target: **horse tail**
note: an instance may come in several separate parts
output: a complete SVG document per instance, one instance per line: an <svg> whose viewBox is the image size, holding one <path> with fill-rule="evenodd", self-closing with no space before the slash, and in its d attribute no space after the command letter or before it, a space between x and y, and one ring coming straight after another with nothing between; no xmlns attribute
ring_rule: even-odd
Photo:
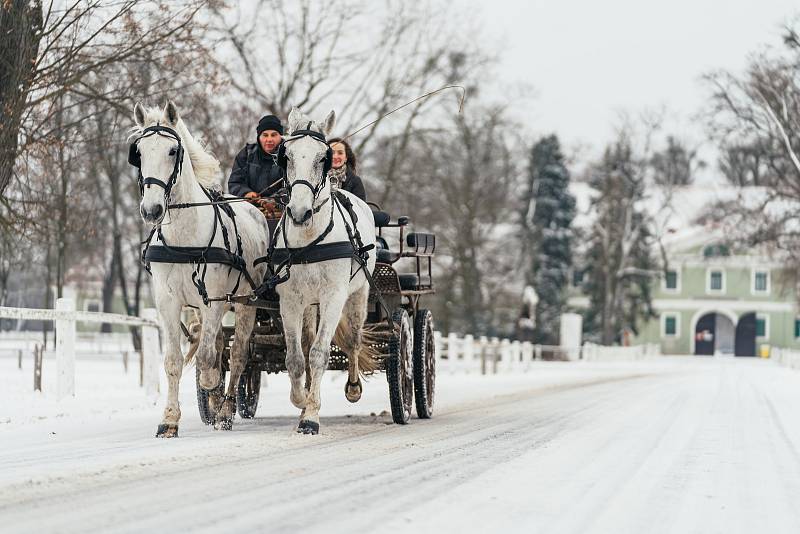
<svg viewBox="0 0 800 534"><path fill-rule="evenodd" d="M378 368L378 362L382 354L378 347L384 338L381 335L381 325L376 325L368 323L361 326L361 342L356 355L348 355L348 357L356 357L358 360L359 371L362 376L372 375ZM345 321L341 321L337 327L334 337L334 344L341 348L347 345L347 340L353 335L346 332L352 326Z"/></svg>
<svg viewBox="0 0 800 534"><path fill-rule="evenodd" d="M199 347L200 337L202 326L199 316L195 310L195 316L193 321L189 325L188 329L189 333L190 347L184 359L184 367L190 366L193 362L194 356Z"/></svg>

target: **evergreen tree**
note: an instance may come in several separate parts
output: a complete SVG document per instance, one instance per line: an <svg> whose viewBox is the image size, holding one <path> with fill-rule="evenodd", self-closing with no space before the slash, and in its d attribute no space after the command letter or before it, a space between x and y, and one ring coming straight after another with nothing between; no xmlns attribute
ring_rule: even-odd
<svg viewBox="0 0 800 534"><path fill-rule="evenodd" d="M529 249L532 253L527 282L534 287L539 299L536 307L535 340L541 343L554 344L558 343L559 323L565 304L570 269L572 262L571 225L575 215L575 199L568 191L570 176L564 162L558 139L554 134L540 140L532 147L529 168L528 192L530 201L525 214L525 224Z"/></svg>
<svg viewBox="0 0 800 534"><path fill-rule="evenodd" d="M610 344L619 339L622 331L627 328L638 334L637 325L640 318L653 316L651 297L651 280L656 271L656 265L651 253L650 219L640 206L644 195L644 166L637 161L627 138L623 135L616 143L607 148L601 161L595 170L590 183L599 195L593 199L596 218L590 230L589 247L586 260L588 280L585 285L590 299L590 307L586 315L585 331L595 333L602 343Z"/></svg>

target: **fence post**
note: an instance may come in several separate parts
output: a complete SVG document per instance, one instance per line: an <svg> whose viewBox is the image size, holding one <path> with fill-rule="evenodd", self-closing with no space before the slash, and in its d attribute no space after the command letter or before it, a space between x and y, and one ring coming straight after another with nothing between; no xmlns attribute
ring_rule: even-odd
<svg viewBox="0 0 800 534"><path fill-rule="evenodd" d="M534 347L534 359L537 360L542 360L542 348L541 344L536 344Z"/></svg>
<svg viewBox="0 0 800 534"><path fill-rule="evenodd" d="M510 363L512 358L510 348L510 341L504 338L500 342L500 355L501 371L506 371L510 369L511 363Z"/></svg>
<svg viewBox="0 0 800 534"><path fill-rule="evenodd" d="M520 367L521 349L521 344L517 339L511 342L510 352L511 358L511 365L510 369L515 370Z"/></svg>
<svg viewBox="0 0 800 534"><path fill-rule="evenodd" d="M441 332L437 330L438 331L434 331L434 350L437 369L438 367L440 370L440 364L442 360L442 354L443 346Z"/></svg>
<svg viewBox="0 0 800 534"><path fill-rule="evenodd" d="M499 348L499 338L495 337L490 338L490 343L492 359L492 374L497 374L498 370Z"/></svg>
<svg viewBox="0 0 800 534"><path fill-rule="evenodd" d="M159 387L159 375L158 371L160 360L160 353L158 331L157 327L147 326L142 326L142 361L143 365L142 374L142 380L147 395L154 395L158 393ZM157 311L153 308L143 309L142 318L147 320L158 321L158 316Z"/></svg>
<svg viewBox="0 0 800 534"><path fill-rule="evenodd" d="M23 353L22 349L19 349L18 352L18 369L22 369L22 357Z"/></svg>
<svg viewBox="0 0 800 534"><path fill-rule="evenodd" d="M57 399L75 395L75 353L76 325L74 319L56 319L56 356L57 378ZM74 312L75 304L72 299L60 298L56 302L56 310Z"/></svg>
<svg viewBox="0 0 800 534"><path fill-rule="evenodd" d="M128 373L129 355L128 351L124 351L123 354L123 361L124 371L126 375Z"/></svg>
<svg viewBox="0 0 800 534"><path fill-rule="evenodd" d="M530 369L533 356L533 346L530 342L526 341L521 344L521 356L524 363L524 368L526 372Z"/></svg>
<svg viewBox="0 0 800 534"><path fill-rule="evenodd" d="M473 335L469 334L465 335L462 341L462 349L464 357L464 365L468 372L472 372L475 361L474 363L474 339Z"/></svg>
<svg viewBox="0 0 800 534"><path fill-rule="evenodd" d="M487 348L488 344L486 336L480 336L479 341L479 347L481 363L481 374L484 375L487 373Z"/></svg>
<svg viewBox="0 0 800 534"><path fill-rule="evenodd" d="M34 391L41 391L42 389L41 385L42 373L42 358L43 350L37 343L34 347L34 364L33 368L34 372Z"/></svg>
<svg viewBox="0 0 800 534"><path fill-rule="evenodd" d="M451 372L455 372L459 369L461 364L459 360L459 355L457 347L458 341L457 334L453 332L450 332L447 337L447 357L452 370Z"/></svg>

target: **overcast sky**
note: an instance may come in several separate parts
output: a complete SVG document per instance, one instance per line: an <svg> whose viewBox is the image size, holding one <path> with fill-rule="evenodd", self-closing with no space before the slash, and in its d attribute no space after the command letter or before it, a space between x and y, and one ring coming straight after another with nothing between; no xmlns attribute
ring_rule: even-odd
<svg viewBox="0 0 800 534"><path fill-rule="evenodd" d="M556 132L568 148L589 144L596 153L612 136L620 111L638 112L643 109L665 106L671 113L666 128L697 142L705 140L705 130L691 118L707 101L708 92L699 79L702 73L719 68L739 70L744 67L747 55L765 44L778 45L781 25L800 12L800 0L676 0L664 1L636 0L493 0L489 2L458 0L465 8L480 13L487 41L501 44L502 55L498 70L502 79L530 84L536 92L530 102L520 104L521 117L535 133Z"/></svg>

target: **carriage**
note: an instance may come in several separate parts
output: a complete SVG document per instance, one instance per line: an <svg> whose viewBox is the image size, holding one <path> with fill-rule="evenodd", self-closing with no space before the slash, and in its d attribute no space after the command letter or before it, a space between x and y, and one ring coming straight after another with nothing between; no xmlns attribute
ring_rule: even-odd
<svg viewBox="0 0 800 534"><path fill-rule="evenodd" d="M401 216L394 220L376 204L372 205L377 235L375 268L373 274L374 284L370 292L367 322L375 333L372 342L377 370L385 372L387 378L392 418L396 424L405 424L409 422L414 404L418 418L428 419L433 413L435 382L435 349L432 312L420 306L422 296L434 293L432 262L436 246L436 235L409 231L409 217ZM258 406L262 372L277 373L285 371L286 349L277 294L248 302L257 308L256 322L249 344L249 360L236 388L236 408L241 418L254 418ZM216 407L223 401L221 389L209 391L200 386L198 369L196 386L199 412L204 424L214 423ZM234 326L223 326L217 341L217 365L223 376L228 370ZM347 355L332 343L328 369L346 371L348 367ZM278 219L267 219L271 229L277 225ZM390 248L389 241L397 245Z"/></svg>

